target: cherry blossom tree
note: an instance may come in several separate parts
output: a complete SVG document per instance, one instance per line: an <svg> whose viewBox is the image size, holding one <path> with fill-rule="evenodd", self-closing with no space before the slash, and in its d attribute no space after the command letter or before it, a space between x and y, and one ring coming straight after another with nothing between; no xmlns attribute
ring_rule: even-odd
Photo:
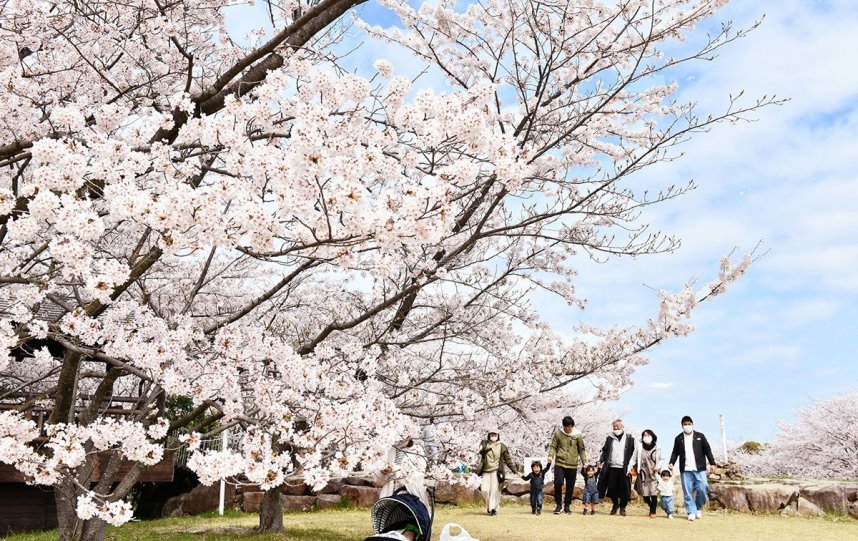
<svg viewBox="0 0 858 541"><path fill-rule="evenodd" d="M858 479L858 465L855 460L858 447L858 389L844 394L824 399L819 399L797 410L795 423L781 422L775 440L768 444L761 445L756 452L737 450L733 452L734 459L743 469L747 475L766 477L778 476L841 479Z"/></svg>
<svg viewBox="0 0 858 541"><path fill-rule="evenodd" d="M645 361L644 352L669 337L688 334L693 307L720 293L746 270L754 255L723 259L717 279L659 294L659 312L638 327L554 329L530 302L530 291L546 290L583 309L574 287L575 260L658 254L676 249L679 240L650 230L642 216L647 208L679 197L694 185L668 188L653 195L624 181L649 166L678 157L678 144L722 121L737 121L776 98L745 102L732 97L720 114L699 117L693 105L670 99L677 85L660 83L657 76L682 63L706 58L747 32L727 25L687 56L667 58L659 48L685 36L726 2L711 0L624 0L619 2L489 1L459 7L447 1L415 8L404 2L381 0L403 23L388 31L357 20L352 30L369 39L383 39L447 78L448 89L419 88L383 58L366 74L345 70L334 52L358 0L268 2L272 33L255 32L252 44L234 41L225 25L225 3L206 0L58 4L41 0L10 0L0 7L0 75L4 84L0 138L0 401L12 406L0 414L0 461L12 465L32 482L55 487L61 539L101 539L105 523L121 524L132 516L126 497L143 471L183 443L195 450L201 439L235 428L243 439L240 449L194 453L189 464L206 484L236 474L273 491L294 471L318 487L334 475L382 470L389 448L434 416L451 456L464 455L485 422L520 422L563 399L568 388L583 380L594 386L591 400L613 398ZM172 397L189 397L193 409L177 417L167 410ZM274 512L263 513L261 529L278 527L277 497ZM130 398L130 405L117 417L118 398Z"/></svg>

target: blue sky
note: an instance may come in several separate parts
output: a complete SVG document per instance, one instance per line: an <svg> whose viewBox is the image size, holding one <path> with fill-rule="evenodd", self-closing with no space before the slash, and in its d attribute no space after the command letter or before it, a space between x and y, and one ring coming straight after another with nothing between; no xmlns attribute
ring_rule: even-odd
<svg viewBox="0 0 858 541"><path fill-rule="evenodd" d="M650 364L636 372L634 385L609 407L636 429L653 428L665 442L679 431L679 418L686 413L695 418L697 428L717 441L719 413L725 415L728 438L735 442L772 439L779 420L791 421L795 409L811 400L845 392L858 386L858 272L858 241L858 219L858 1L781 0L777 2L735 1L716 15L711 27L726 19L747 27L765 14L763 25L748 37L722 49L715 62L693 64L671 74L680 85L679 100L698 102L702 113L722 111L730 95L744 90L748 100L771 93L791 99L785 106L767 108L754 115L755 122L720 126L685 143L683 159L651 169L628 181L635 186L682 184L693 178L700 187L688 195L645 212L644 218L656 229L682 237L682 247L674 254L599 264L581 260L578 291L590 301L585 313L549 299L538 299L544 314L558 330L567 330L581 318L601 325L642 323L657 311L657 299L651 288L677 289L695 275L704 283L717 274L719 257L735 249L748 252L761 240L768 253L724 295L698 308L693 321L697 329L690 337L672 340L650 352ZM390 58L397 72L408 75L421 69L383 43L367 42L349 62L367 69L376 58ZM374 24L390 25L391 17L371 2L362 7L362 17ZM439 74L429 73L420 85L443 87Z"/></svg>
<svg viewBox="0 0 858 541"><path fill-rule="evenodd" d="M680 99L697 101L703 111L719 111L729 94L744 90L748 98L774 93L791 99L787 104L758 112L754 123L722 126L685 144L683 159L645 172L637 181L666 184L694 179L700 187L687 196L645 214L656 228L681 236L684 245L672 255L582 267L579 291L591 300L586 315L602 323L635 323L651 313L655 298L649 288L674 288L693 275L706 282L716 270L719 256L735 248L748 251L761 239L769 252L724 295L700 307L693 320L697 330L687 338L676 339L650 352L650 364L636 372L635 385L624 393L615 408L632 427L653 429L664 438L678 433L682 414L694 416L697 428L718 439L718 414L725 415L728 439L735 441L772 439L779 420L790 421L796 408L814 399L845 392L858 386L858 323L858 243L853 236L858 226L858 73L855 69L858 40L858 2L775 1L771 2L733 2L718 17L743 27L766 14L762 27L722 51L716 62L697 64L675 74L680 86ZM557 311L558 318L582 317Z"/></svg>

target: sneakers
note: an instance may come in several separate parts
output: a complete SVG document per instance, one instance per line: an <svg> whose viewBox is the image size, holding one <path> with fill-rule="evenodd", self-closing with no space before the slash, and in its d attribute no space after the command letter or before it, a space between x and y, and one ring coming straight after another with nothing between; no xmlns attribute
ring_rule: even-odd
<svg viewBox="0 0 858 541"><path fill-rule="evenodd" d="M559 506L557 506L553 512L553 514L557 515L561 514L561 507Z"/></svg>
<svg viewBox="0 0 858 541"><path fill-rule="evenodd" d="M591 509L590 514L591 515L595 515L596 513L595 509Z"/></svg>
<svg viewBox="0 0 858 541"><path fill-rule="evenodd" d="M666 517L670 520L672 520L674 518L673 515L674 514L670 514Z"/></svg>
<svg viewBox="0 0 858 541"><path fill-rule="evenodd" d="M611 515L616 515L616 514L618 510L618 505L614 505L611 507L610 514Z"/></svg>
<svg viewBox="0 0 858 541"><path fill-rule="evenodd" d="M695 521L696 519L696 514L689 514L688 516L688 520L691 521Z"/></svg>
<svg viewBox="0 0 858 541"><path fill-rule="evenodd" d="M696 517L697 519L701 519L703 515L702 511L700 510L699 509L696 513Z"/></svg>
<svg viewBox="0 0 858 541"><path fill-rule="evenodd" d="M532 509L532 514L536 515L535 514L537 513L535 509Z"/></svg>
<svg viewBox="0 0 858 541"><path fill-rule="evenodd" d="M620 508L620 510L619 511L621 516L625 516L627 515L626 510L625 508Z"/></svg>
<svg viewBox="0 0 858 541"><path fill-rule="evenodd" d="M586 509L583 510L583 515L587 516L586 515L588 514L588 510Z"/></svg>
<svg viewBox="0 0 858 541"><path fill-rule="evenodd" d="M496 516L498 513L497 509L493 509L488 512L488 514L491 516Z"/></svg>
<svg viewBox="0 0 858 541"><path fill-rule="evenodd" d="M655 519L657 515L654 513L650 513L648 518Z"/></svg>
<svg viewBox="0 0 858 541"><path fill-rule="evenodd" d="M564 509L564 513L567 515L571 515L571 510L569 506L565 506Z"/></svg>
<svg viewBox="0 0 858 541"><path fill-rule="evenodd" d="M541 515L541 508L538 508L536 511L536 513L537 515Z"/></svg>

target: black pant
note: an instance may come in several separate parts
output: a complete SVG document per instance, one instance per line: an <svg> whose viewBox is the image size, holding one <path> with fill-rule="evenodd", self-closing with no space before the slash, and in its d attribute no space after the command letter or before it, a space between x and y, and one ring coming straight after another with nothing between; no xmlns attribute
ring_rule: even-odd
<svg viewBox="0 0 858 541"><path fill-rule="evenodd" d="M624 470L624 468L619 468L609 467L605 473L608 477L607 486L608 484L608 494L611 498L615 507L618 506L622 509L626 508L629 497L629 482Z"/></svg>
<svg viewBox="0 0 858 541"><path fill-rule="evenodd" d="M654 496L643 496L643 500L649 507L649 514L656 514L656 510L658 501L658 496L652 495Z"/></svg>
<svg viewBox="0 0 858 541"><path fill-rule="evenodd" d="M563 483L566 481L566 493L563 499L564 508L569 508L572 501L575 483L577 472L575 468L568 468L554 465L554 492L557 509L560 509Z"/></svg>

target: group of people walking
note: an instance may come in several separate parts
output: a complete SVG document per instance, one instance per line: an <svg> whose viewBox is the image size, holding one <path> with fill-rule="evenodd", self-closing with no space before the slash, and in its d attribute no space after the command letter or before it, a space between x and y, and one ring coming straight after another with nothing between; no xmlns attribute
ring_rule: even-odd
<svg viewBox="0 0 858 541"><path fill-rule="evenodd" d="M584 479L583 514L595 514L600 500L609 497L613 503L609 514L625 516L632 488L641 496L648 507L650 517L655 519L657 506L661 505L668 518L674 518L673 487L677 462L688 520L700 519L708 494L707 471L714 467L715 461L709 444L704 434L694 430L692 417L684 416L681 421L682 431L674 440L669 458L666 462L655 432L649 429L642 431L639 441L625 431L622 420L618 419L612 422L612 432L606 437L597 463L588 463L583 434L576 428L572 416L562 418L562 428L555 432L549 446L547 463L544 467L540 461L532 461L530 474L524 475L517 470L506 445L501 442L499 431L490 431L481 445L479 463L476 473L481 476L481 490L489 515L497 515L507 468L530 482L530 501L533 515L542 513L545 476L553 464L555 505L554 514L570 514L574 488L579 467Z"/></svg>

